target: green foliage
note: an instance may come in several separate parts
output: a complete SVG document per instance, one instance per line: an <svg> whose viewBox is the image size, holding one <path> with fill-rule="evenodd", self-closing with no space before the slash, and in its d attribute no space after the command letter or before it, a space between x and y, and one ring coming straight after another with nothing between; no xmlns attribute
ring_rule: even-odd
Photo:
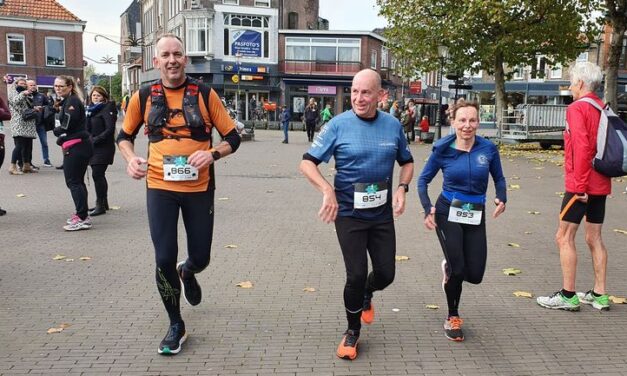
<svg viewBox="0 0 627 376"><path fill-rule="evenodd" d="M112 76L111 77L111 90L109 86L110 82L108 76L100 79L97 83L98 86L102 86L104 88L109 92L111 99L115 101L118 105L121 101L122 96L121 92L122 84L122 78L119 72Z"/></svg>

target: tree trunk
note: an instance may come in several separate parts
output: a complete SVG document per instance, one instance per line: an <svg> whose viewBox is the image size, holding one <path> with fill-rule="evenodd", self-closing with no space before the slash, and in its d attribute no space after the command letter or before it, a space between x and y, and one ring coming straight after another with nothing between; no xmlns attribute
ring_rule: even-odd
<svg viewBox="0 0 627 376"><path fill-rule="evenodd" d="M496 50L495 57L494 77L495 81L495 93L496 97L495 106L497 125L498 130L499 128L499 137L501 137L504 123L503 122L503 110L506 104L505 77L503 63L503 57L502 52Z"/></svg>
<svg viewBox="0 0 627 376"><path fill-rule="evenodd" d="M604 97L604 101L612 106L614 110L617 110L618 105L617 100L617 90L618 86L617 81L620 57L623 49L623 40L626 27L625 17L613 17L610 22L613 28L612 35L612 40L609 51L609 55L605 78Z"/></svg>

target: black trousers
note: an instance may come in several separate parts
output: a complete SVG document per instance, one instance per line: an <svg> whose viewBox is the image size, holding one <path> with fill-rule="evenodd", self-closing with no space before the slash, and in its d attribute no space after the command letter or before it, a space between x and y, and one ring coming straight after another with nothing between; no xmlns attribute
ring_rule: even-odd
<svg viewBox="0 0 627 376"><path fill-rule="evenodd" d="M95 164L91 165L92 175L93 180L95 188L97 200L101 202L106 199L108 195L108 183L105 174L109 164Z"/></svg>
<svg viewBox="0 0 627 376"><path fill-rule="evenodd" d="M147 189L147 209L150 232L155 251L156 269L156 281L159 292L171 323L183 322L180 311L180 295L181 289L179 277L176 270L178 251L178 226L179 212L182 213L183 221L187 237L187 259L183 267L185 274L201 272L209 265L213 231L214 211L214 189L210 188L204 192L177 192L154 189Z"/></svg>
<svg viewBox="0 0 627 376"><path fill-rule="evenodd" d="M63 169L66 184L70 191L75 207L76 215L85 220L88 215L88 192L84 181L89 161L93 153L93 148L90 140L83 140L82 142L73 146L69 150L64 150Z"/></svg>
<svg viewBox="0 0 627 376"><path fill-rule="evenodd" d="M309 141L313 141L313 139L315 132L315 123L308 123L310 122L306 123L306 130L308 138Z"/></svg>
<svg viewBox="0 0 627 376"><path fill-rule="evenodd" d="M15 143L15 147L12 154L11 161L12 164L21 163L19 164L27 163L31 163L32 157L33 139L31 138L17 136L13 138Z"/></svg>

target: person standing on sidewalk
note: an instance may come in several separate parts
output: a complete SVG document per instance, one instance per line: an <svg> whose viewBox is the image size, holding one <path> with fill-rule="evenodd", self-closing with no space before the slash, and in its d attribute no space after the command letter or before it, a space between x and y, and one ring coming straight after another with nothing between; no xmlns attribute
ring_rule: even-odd
<svg viewBox="0 0 627 376"><path fill-rule="evenodd" d="M476 134L479 125L478 104L459 100L452 112L452 125L456 134L448 135L434 144L433 151L423 169L418 180L418 194L425 213L424 226L431 231L435 229L445 257L441 264L443 275L442 287L446 295L448 306L448 315L444 323L444 333L447 338L454 341L463 341L462 321L458 311L464 281L474 284L481 283L485 270L487 255L485 216L486 193L490 174L493 178L496 191L494 219L505 211L506 195L506 181L503 174L498 150L494 144ZM443 173L443 188L434 207L428 195L428 185L437 174L440 169Z"/></svg>
<svg viewBox="0 0 627 376"><path fill-rule="evenodd" d="M5 101L0 96L0 169L3 163L5 155L5 142L4 125L3 121L9 121L11 118L11 114L9 109ZM6 211L0 208L0 216L6 215Z"/></svg>
<svg viewBox="0 0 627 376"><path fill-rule="evenodd" d="M147 178L147 209L150 232L155 251L156 267L156 283L170 321L170 326L157 351L165 356L179 353L187 335L179 304L181 293L190 305L198 305L202 299L201 288L195 276L209 265L214 221L214 193L215 189L214 162L236 151L241 143L233 122L216 92L205 84L186 76L185 69L188 60L181 39L173 34L166 34L157 38L153 65L160 73L160 80L152 84L145 85L131 97L122 128L117 139L118 146L127 163L127 173L134 179ZM180 211L186 229L188 258L177 264L178 248L177 230ZM149 140L148 160L135 154L133 141L144 123ZM215 147L212 143L211 136L214 126L224 140Z"/></svg>
<svg viewBox="0 0 627 376"><path fill-rule="evenodd" d="M5 75L4 79L8 86L8 102L11 113L11 118L10 123L11 133L15 143L15 147L12 153L11 160L11 165L9 171L10 175L21 175L25 173L38 172L31 166L30 161L32 154L32 147L33 141L37 136L35 124L35 119L37 115L37 110L33 107L31 96L27 86L27 81L23 78L17 78L11 85L9 77ZM18 166L18 162L22 164L22 169Z"/></svg>
<svg viewBox="0 0 627 376"><path fill-rule="evenodd" d="M85 128L85 110L82 97L73 77L61 75L55 78L54 87L56 94L55 109L59 114L59 125L52 131L57 138L57 145L62 146L63 156L63 167L65 181L74 202L75 212L66 222L63 230L70 231L88 230L92 227L91 219L88 215L88 192L84 180L90 158L93 154L93 146L89 134Z"/></svg>
<svg viewBox="0 0 627 376"><path fill-rule="evenodd" d="M27 85L32 97L32 101L34 108L40 108L35 121L36 131L40 141L42 152L43 162L43 166L48 167L52 167L49 158L49 150L47 138L47 132L54 128L54 113L48 100L48 97L38 91L37 85L35 80L27 80Z"/></svg>
<svg viewBox="0 0 627 376"><path fill-rule="evenodd" d="M303 114L308 138L308 142L312 142L314 137L316 125L319 119L319 111L316 104L314 98L310 98L309 103L305 110L304 115Z"/></svg>
<svg viewBox="0 0 627 376"><path fill-rule="evenodd" d="M280 119L282 126L284 134L284 139L281 143L287 144L289 140L288 141L289 124L291 116L289 111L285 105L282 106L282 111L280 115Z"/></svg>
<svg viewBox="0 0 627 376"><path fill-rule="evenodd" d="M108 201L108 184L105 174L109 165L113 164L115 152L115 129L117 118L117 110L114 102L109 101L109 96L107 90L100 86L94 86L91 91L89 96L90 104L87 108L86 115L86 130L91 135L94 148L94 154L89 162L92 170L92 176L94 183L96 194L96 206L88 212L92 216L104 215L109 208Z"/></svg>
<svg viewBox="0 0 627 376"><path fill-rule="evenodd" d="M405 207L405 196L413 174L414 163L400 123L390 115L377 110L377 104L383 94L379 73L367 68L357 73L353 79L351 91L352 109L333 118L318 135L301 162L300 169L314 187L323 194L323 202L318 214L321 220L326 223L334 222L345 265L347 277L344 289L344 301L348 325L336 353L338 357L352 360L357 357L357 343L360 335L361 321L367 324L373 323L375 310L372 301L373 293L384 289L394 281L396 245L394 217L403 214ZM328 162L332 156L335 161L337 172L333 186L324 178L317 166L322 162ZM401 166L398 186L392 183L395 161ZM372 263L372 272L368 273L368 253Z"/></svg>
<svg viewBox="0 0 627 376"><path fill-rule="evenodd" d="M609 299L606 290L607 250L602 239L602 229L605 213L605 206L607 195L611 194L611 178L603 175L594 170L591 163L596 153L596 143L600 116L600 112L585 100L592 100L604 108L604 103L594 94L601 85L603 78L602 70L593 63L586 62L575 65L570 72L570 90L575 101L568 106L566 114L567 127L564 133L564 168L565 194L562 202L556 239L559 250L563 281L562 289L549 296L537 297L537 303L545 308L575 311L580 310L580 303L589 304L600 310L610 310ZM594 286L590 291L577 293L575 289L577 258L575 243L576 232L584 216L586 217L585 228L585 239L591 254L594 273Z"/></svg>

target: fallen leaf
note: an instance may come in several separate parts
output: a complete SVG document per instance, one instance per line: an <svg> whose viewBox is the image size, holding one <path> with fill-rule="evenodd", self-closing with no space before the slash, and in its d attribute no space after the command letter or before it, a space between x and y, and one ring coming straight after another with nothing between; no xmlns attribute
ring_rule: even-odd
<svg viewBox="0 0 627 376"><path fill-rule="evenodd" d="M538 166L536 167L534 167L534 169L539 170L544 169L544 167Z"/></svg>
<svg viewBox="0 0 627 376"><path fill-rule="evenodd" d="M613 231L619 233L627 235L627 230L617 229L613 229Z"/></svg>
<svg viewBox="0 0 627 376"><path fill-rule="evenodd" d="M83 256L78 259L82 261L87 261L92 259L91 257L87 256Z"/></svg>
<svg viewBox="0 0 627 376"><path fill-rule="evenodd" d="M519 177L515 175L510 178L513 180L520 180L520 177Z"/></svg>
<svg viewBox="0 0 627 376"><path fill-rule="evenodd" d="M54 259L52 260L62 260L66 258L66 256L59 254L58 254L52 258Z"/></svg>
<svg viewBox="0 0 627 376"><path fill-rule="evenodd" d="M563 198L564 196L564 192L555 192L555 194Z"/></svg>
<svg viewBox="0 0 627 376"><path fill-rule="evenodd" d="M427 304L425 307L428 309L434 309L432 310L439 309L439 306L435 304Z"/></svg>
<svg viewBox="0 0 627 376"><path fill-rule="evenodd" d="M241 288L248 289L252 288L253 286L252 282L250 281L245 281L238 283L236 286Z"/></svg>
<svg viewBox="0 0 627 376"><path fill-rule="evenodd" d="M232 249L238 248L238 246L234 244L228 244L227 246L226 244L224 248L231 249Z"/></svg>
<svg viewBox="0 0 627 376"><path fill-rule="evenodd" d="M520 248L520 245L517 243L508 243L508 246L515 248Z"/></svg>
<svg viewBox="0 0 627 376"><path fill-rule="evenodd" d="M525 231L524 234L529 235L533 233L530 231Z"/></svg>
<svg viewBox="0 0 627 376"><path fill-rule="evenodd" d="M396 308L393 308L392 311L395 312L400 312L400 309Z"/></svg>
<svg viewBox="0 0 627 376"><path fill-rule="evenodd" d="M528 211L529 214L535 215L539 215L541 213L538 211Z"/></svg>
<svg viewBox="0 0 627 376"><path fill-rule="evenodd" d="M614 178L613 181L618 182L622 182L625 180L622 178Z"/></svg>
<svg viewBox="0 0 627 376"><path fill-rule="evenodd" d="M61 332L65 329L62 328L49 328L47 331L48 334L60 333Z"/></svg>
<svg viewBox="0 0 627 376"><path fill-rule="evenodd" d="M59 325L60 328L65 329L71 326L71 324L67 323L63 323Z"/></svg>
<svg viewBox="0 0 627 376"><path fill-rule="evenodd" d="M305 292L315 292L316 290L315 288L311 287L306 287L302 290Z"/></svg>
<svg viewBox="0 0 627 376"><path fill-rule="evenodd" d="M63 261L69 262L73 262L75 260L72 258L67 258Z"/></svg>
<svg viewBox="0 0 627 376"><path fill-rule="evenodd" d="M514 291L513 294L514 296L519 297L531 298L534 296L531 293L523 291Z"/></svg>
<svg viewBox="0 0 627 376"><path fill-rule="evenodd" d="M220 201L224 201L229 200L229 197L221 197L217 199Z"/></svg>
<svg viewBox="0 0 627 376"><path fill-rule="evenodd" d="M516 184L511 184L510 183L509 188L514 189L520 189L520 185Z"/></svg>
<svg viewBox="0 0 627 376"><path fill-rule="evenodd" d="M506 269L502 269L505 275L514 276L521 273L521 270L513 268L504 268Z"/></svg>
<svg viewBox="0 0 627 376"><path fill-rule="evenodd" d="M623 297L609 296L609 300L616 304L627 304L627 298Z"/></svg>
<svg viewBox="0 0 627 376"><path fill-rule="evenodd" d="M112 210L119 210L122 208L119 206L110 206L109 209Z"/></svg>
<svg viewBox="0 0 627 376"><path fill-rule="evenodd" d="M16 195L17 198L21 198L26 197L26 195L21 193Z"/></svg>
<svg viewBox="0 0 627 376"><path fill-rule="evenodd" d="M408 256L398 255L396 257L395 255L395 260L398 261L406 261L410 259Z"/></svg>

